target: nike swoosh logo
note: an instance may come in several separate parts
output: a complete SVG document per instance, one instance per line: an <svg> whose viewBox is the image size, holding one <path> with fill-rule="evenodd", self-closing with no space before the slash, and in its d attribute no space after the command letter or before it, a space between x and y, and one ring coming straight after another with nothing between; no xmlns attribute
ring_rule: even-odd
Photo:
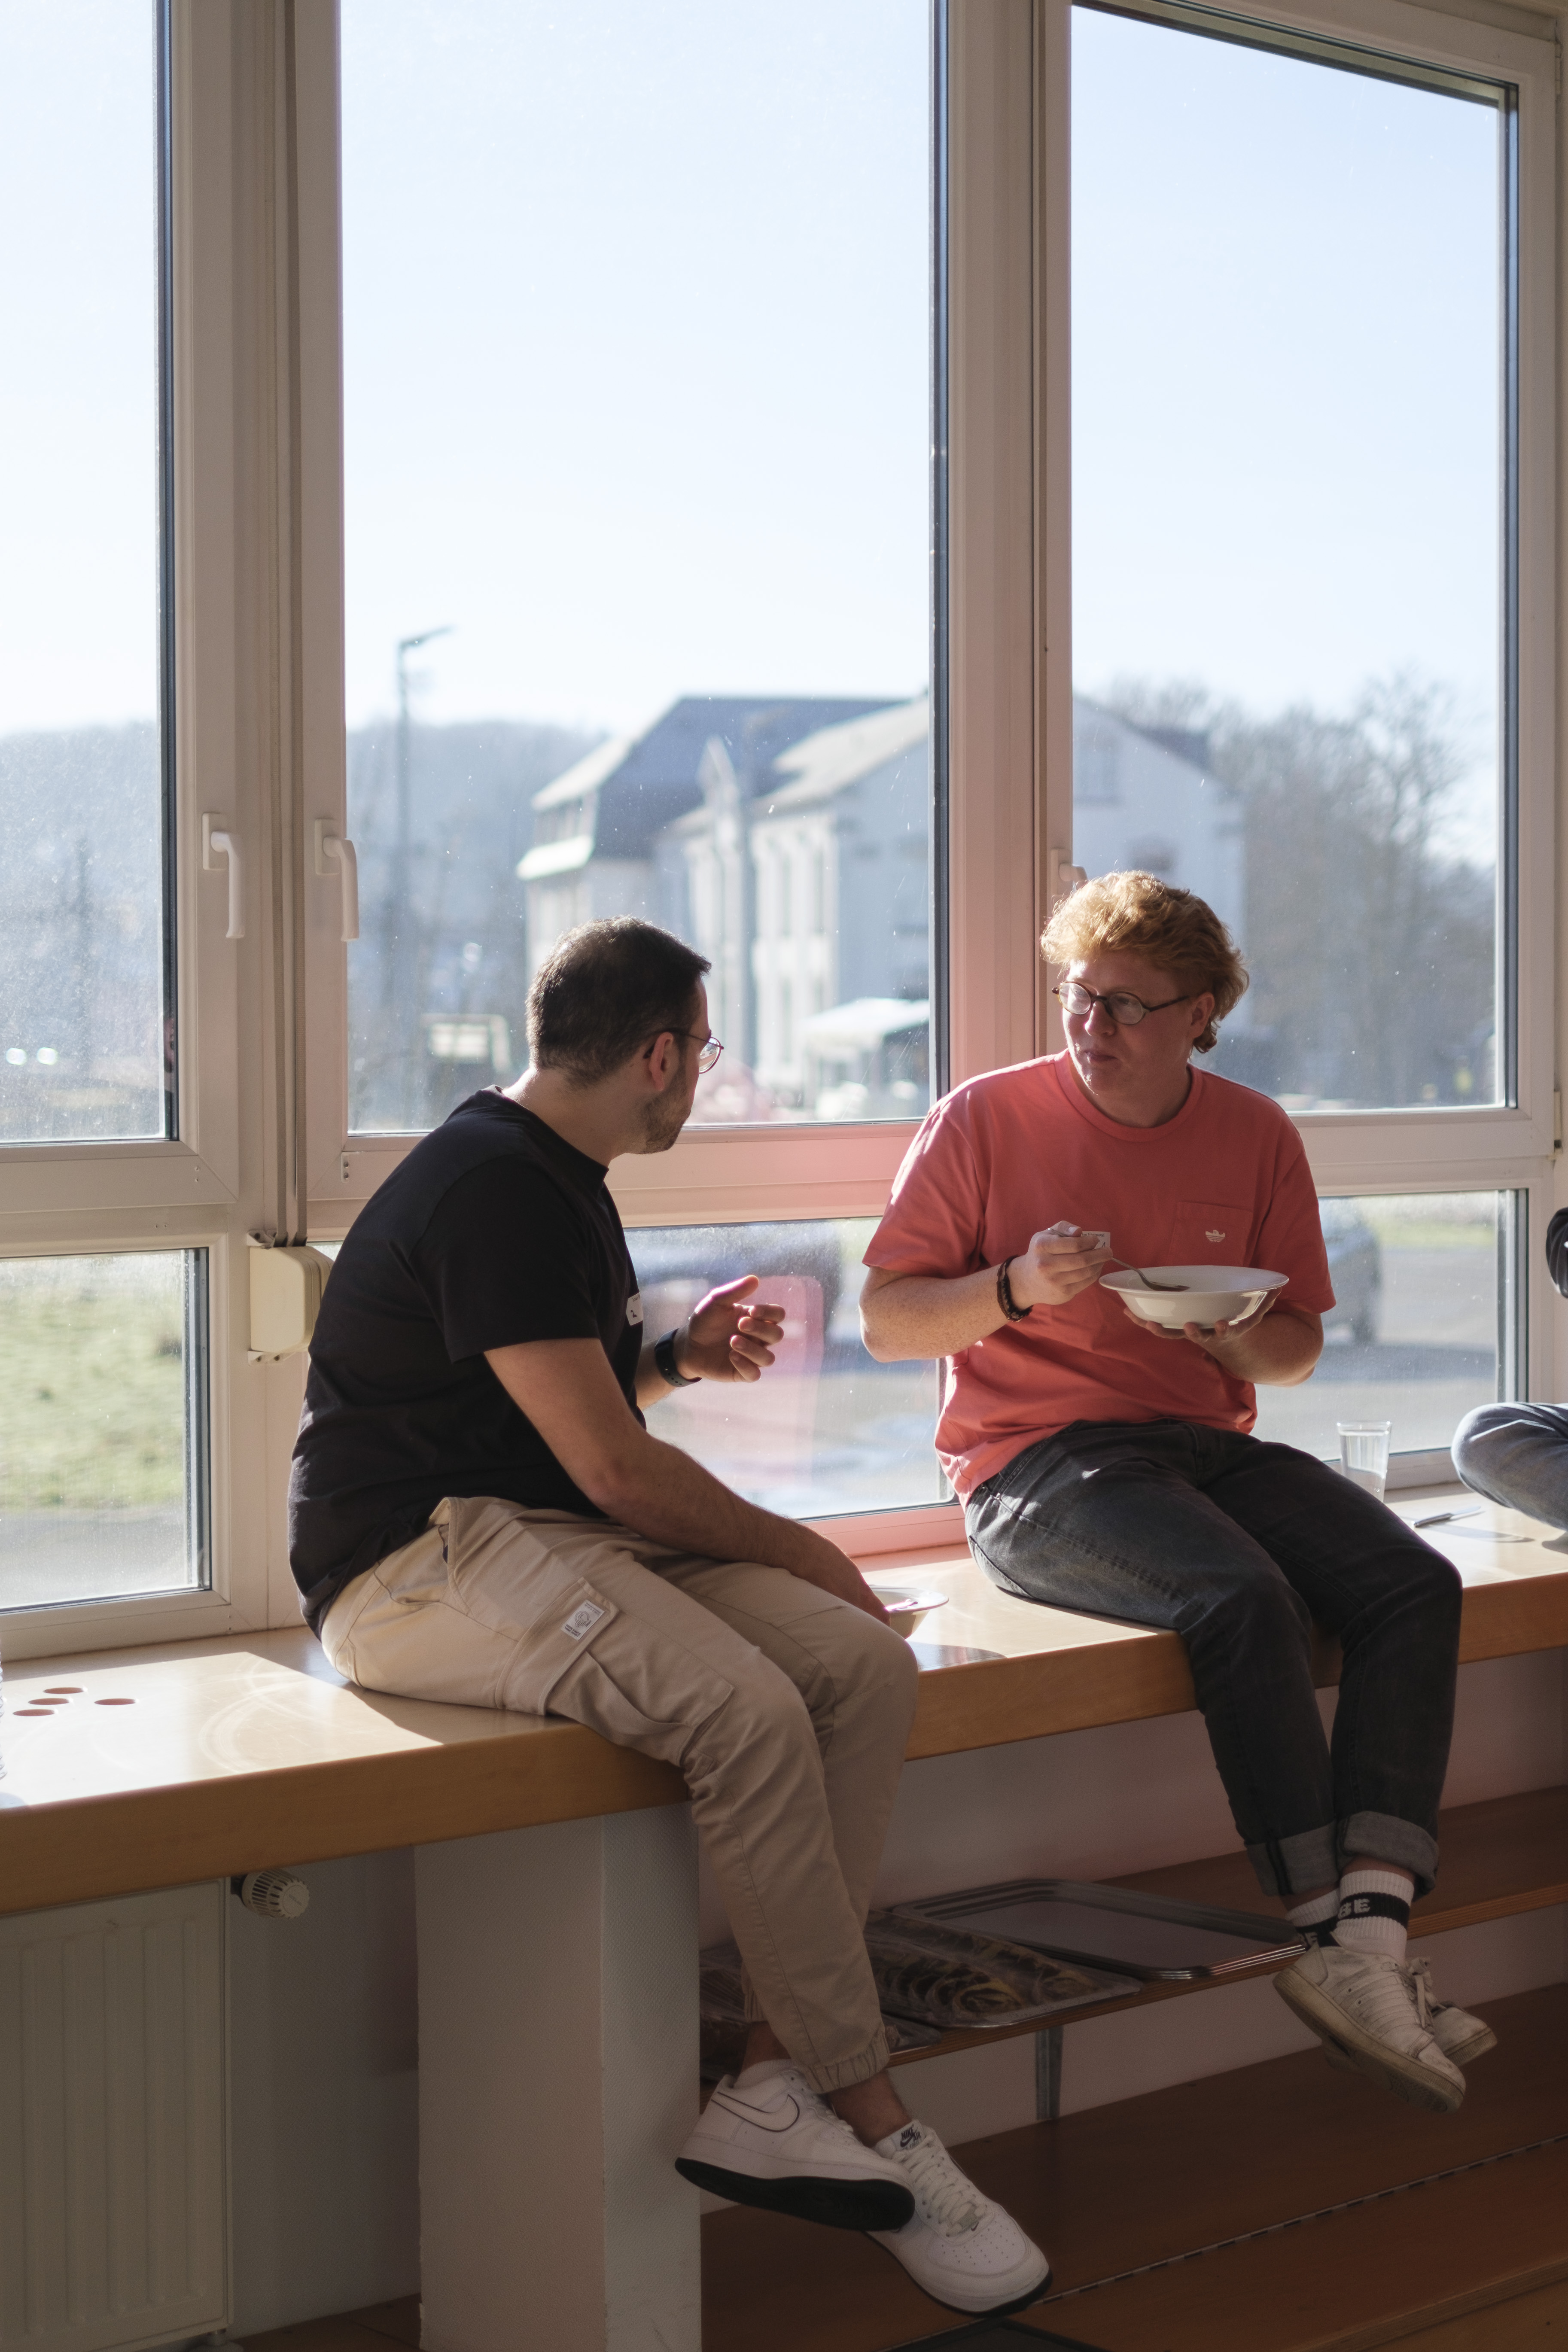
<svg viewBox="0 0 1568 2352"><path fill-rule="evenodd" d="M760 2110L731 2096L714 2093L712 2103L759 2128L775 2134L788 2132L800 2118L799 2104L792 2095L789 2099L789 2114L784 2121L775 2121L776 2109Z"/></svg>

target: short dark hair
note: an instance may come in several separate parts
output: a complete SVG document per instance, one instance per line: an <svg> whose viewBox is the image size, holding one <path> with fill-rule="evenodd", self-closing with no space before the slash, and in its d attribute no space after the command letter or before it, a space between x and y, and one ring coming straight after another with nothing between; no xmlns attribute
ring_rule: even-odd
<svg viewBox="0 0 1568 2352"><path fill-rule="evenodd" d="M621 1067L643 1045L663 1031L681 1032L690 1019L698 984L710 968L710 961L671 934L637 918L618 918L583 924L559 938L534 978L527 1002L527 1030L532 1062L536 1067L560 1069L576 1085L594 1084Z"/></svg>

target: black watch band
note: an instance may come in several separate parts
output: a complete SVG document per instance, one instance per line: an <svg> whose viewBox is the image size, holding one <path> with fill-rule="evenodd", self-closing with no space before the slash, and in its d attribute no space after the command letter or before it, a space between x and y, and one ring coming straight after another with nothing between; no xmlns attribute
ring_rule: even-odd
<svg viewBox="0 0 1568 2352"><path fill-rule="evenodd" d="M700 1376L687 1377L679 1370L675 1353L678 1332L672 1329L657 1341L654 1351L656 1366L662 1379L671 1387L693 1386L699 1384Z"/></svg>
<svg viewBox="0 0 1568 2352"><path fill-rule="evenodd" d="M1010 1260L1004 1260L997 1271L996 1289L998 1303L1006 1319L1011 1322L1026 1319L1032 1311L1031 1307L1019 1307L1014 1297L1009 1276Z"/></svg>

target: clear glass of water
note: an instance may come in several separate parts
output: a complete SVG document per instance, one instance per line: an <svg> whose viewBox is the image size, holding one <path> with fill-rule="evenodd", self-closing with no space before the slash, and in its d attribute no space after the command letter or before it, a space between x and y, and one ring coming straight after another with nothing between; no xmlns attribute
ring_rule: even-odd
<svg viewBox="0 0 1568 2352"><path fill-rule="evenodd" d="M1388 1420L1337 1423L1342 1474L1380 1500L1384 1497L1389 1459L1391 1423Z"/></svg>

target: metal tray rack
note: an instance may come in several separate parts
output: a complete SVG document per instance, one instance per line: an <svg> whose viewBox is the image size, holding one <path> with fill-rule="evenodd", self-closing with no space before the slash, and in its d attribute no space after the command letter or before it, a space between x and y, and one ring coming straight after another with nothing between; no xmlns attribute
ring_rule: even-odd
<svg viewBox="0 0 1568 2352"><path fill-rule="evenodd" d="M901 1915L997 1936L1058 1958L1146 1981L1186 1981L1218 1979L1269 1962L1284 1962L1300 1955L1302 1941L1285 1921L1089 1882L1042 1878L1021 1879L900 1905Z"/></svg>

